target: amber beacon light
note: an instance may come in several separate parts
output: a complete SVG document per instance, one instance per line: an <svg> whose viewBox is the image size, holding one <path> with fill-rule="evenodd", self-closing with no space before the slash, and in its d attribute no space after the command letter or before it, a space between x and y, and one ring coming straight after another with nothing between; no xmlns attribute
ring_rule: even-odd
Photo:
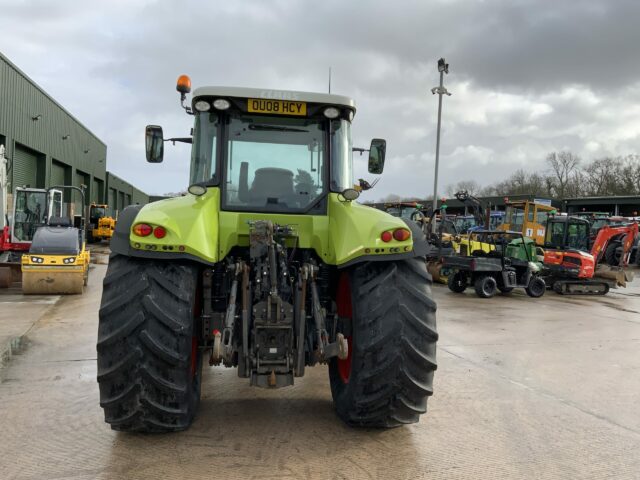
<svg viewBox="0 0 640 480"><path fill-rule="evenodd" d="M183 94L185 94L190 93L191 89L191 80L189 76L187 75L180 75L177 81L176 87L177 91Z"/></svg>

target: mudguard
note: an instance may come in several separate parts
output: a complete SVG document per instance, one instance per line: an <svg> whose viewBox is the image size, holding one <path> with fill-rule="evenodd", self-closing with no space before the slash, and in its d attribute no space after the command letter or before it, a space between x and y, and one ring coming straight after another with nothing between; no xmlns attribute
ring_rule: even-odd
<svg viewBox="0 0 640 480"><path fill-rule="evenodd" d="M120 215L111 242L111 250L119 254L134 257L160 259L185 259L212 266L223 258L236 246L249 246L249 234L251 222L258 220L268 220L277 224L293 226L297 240L291 239L291 247L314 250L324 263L342 268L366 261L389 261L424 256L428 253L428 245L423 232L415 222L394 217L384 212L360 204L341 201L336 194L329 194L327 215L280 214L225 211L220 211L220 190L211 188L206 194L200 197L188 196L156 202L143 206L136 205L125 208ZM132 227L139 222L164 227L167 232L166 237L158 239L153 236L139 237L132 232ZM384 231L407 226L413 235L406 241L381 242L380 235Z"/></svg>

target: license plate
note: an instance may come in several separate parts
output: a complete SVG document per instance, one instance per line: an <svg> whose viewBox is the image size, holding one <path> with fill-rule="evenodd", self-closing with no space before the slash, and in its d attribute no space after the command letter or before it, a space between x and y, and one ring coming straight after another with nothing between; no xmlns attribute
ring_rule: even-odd
<svg viewBox="0 0 640 480"><path fill-rule="evenodd" d="M285 115L306 116L307 112L306 106L306 102L276 100L258 99L248 98L248 112L255 113L265 113L281 115Z"/></svg>

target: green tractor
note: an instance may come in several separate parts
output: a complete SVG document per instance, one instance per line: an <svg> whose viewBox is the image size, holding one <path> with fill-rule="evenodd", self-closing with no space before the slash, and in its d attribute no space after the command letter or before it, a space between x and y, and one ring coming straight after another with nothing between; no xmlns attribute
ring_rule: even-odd
<svg viewBox="0 0 640 480"><path fill-rule="evenodd" d="M355 101L340 95L207 86L193 91L190 107L183 104L191 90L188 76L177 80L183 108L196 119L190 138L164 139L160 126L146 128L147 161L162 162L164 141L192 143L189 194L141 206L130 206L121 212L111 244L111 254L100 305L97 353L100 400L107 421L114 430L152 432L185 430L192 422L199 404L203 362L237 369L237 374L259 388L288 387L312 365L327 364L334 405L339 417L352 426L389 427L416 422L425 411L436 367L436 308L425 263L427 245L417 224L353 202L359 194L352 184L351 122L355 113ZM383 173L386 141L374 138L369 149L369 173Z"/></svg>

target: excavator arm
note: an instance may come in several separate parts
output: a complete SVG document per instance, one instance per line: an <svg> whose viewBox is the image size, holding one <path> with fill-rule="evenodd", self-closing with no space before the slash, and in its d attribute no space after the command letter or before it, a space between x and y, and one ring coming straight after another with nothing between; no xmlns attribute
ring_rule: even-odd
<svg viewBox="0 0 640 480"><path fill-rule="evenodd" d="M595 260L596 265L599 264L612 238L620 236L623 236L624 240L622 245L623 249L620 259L620 266L626 266L628 262L628 258L634 243L639 233L639 228L637 223L620 226L604 226L599 230L592 247L591 252Z"/></svg>
<svg viewBox="0 0 640 480"><path fill-rule="evenodd" d="M474 217L477 225L482 228L488 228L488 219L486 215L485 209L482 203L475 197L471 195L465 190L458 192L454 195L456 199L471 209L472 214Z"/></svg>

